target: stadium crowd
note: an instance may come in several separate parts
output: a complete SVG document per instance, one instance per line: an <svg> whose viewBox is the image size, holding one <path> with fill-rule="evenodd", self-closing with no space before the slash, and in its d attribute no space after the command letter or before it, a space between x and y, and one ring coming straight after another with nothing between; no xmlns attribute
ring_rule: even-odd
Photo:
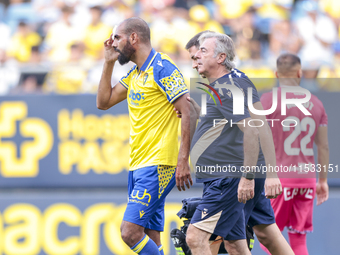
<svg viewBox="0 0 340 255"><path fill-rule="evenodd" d="M103 42L110 36L113 27L129 17L138 16L147 21L151 29L152 44L156 50L168 54L180 68L188 84L191 77L197 77L191 66L185 46L189 39L200 31L211 30L230 35L235 43L237 51L237 67L247 73L249 77L262 79L255 83L259 91L271 88L275 84L274 73L276 59L281 53L288 52L301 56L304 78L340 78L340 0L238 0L116 0L6 0L0 2L0 95L36 93L59 93L63 94L82 93L96 93L103 65ZM324 89L330 91L340 91L340 86L335 79L320 79L309 84L310 90ZM132 64L115 68L113 85L128 71Z"/></svg>

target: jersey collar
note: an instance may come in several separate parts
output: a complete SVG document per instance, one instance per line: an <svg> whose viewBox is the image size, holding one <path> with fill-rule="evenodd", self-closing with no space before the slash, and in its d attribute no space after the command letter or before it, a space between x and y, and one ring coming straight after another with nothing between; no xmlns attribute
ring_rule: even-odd
<svg viewBox="0 0 340 255"><path fill-rule="evenodd" d="M140 69L142 71L146 71L150 65L152 61L157 53L153 48L152 49L148 57Z"/></svg>
<svg viewBox="0 0 340 255"><path fill-rule="evenodd" d="M210 84L212 86L214 86L216 83L217 82L221 80L223 81L223 79L229 78L231 73L230 71L229 73L228 73L217 79Z"/></svg>

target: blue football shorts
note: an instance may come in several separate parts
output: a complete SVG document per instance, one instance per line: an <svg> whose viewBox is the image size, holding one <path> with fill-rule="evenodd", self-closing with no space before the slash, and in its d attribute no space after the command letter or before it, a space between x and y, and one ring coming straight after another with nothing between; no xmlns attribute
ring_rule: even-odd
<svg viewBox="0 0 340 255"><path fill-rule="evenodd" d="M204 183L204 187L202 201L197 208L191 221L191 223L198 228L222 237L226 240L235 240L246 239L245 224L246 223L252 227L257 225L264 224L268 225L275 223L275 218L273 210L271 206L270 200L265 197L264 190L264 186L265 178L255 178L255 190L254 198L247 201L246 206L242 203L238 202L237 193L239 178L227 178L225 179L220 179Z"/></svg>
<svg viewBox="0 0 340 255"><path fill-rule="evenodd" d="M245 217L245 221L249 223L247 224L252 227L263 224L268 225L275 223L275 217L273 209L271 205L270 199L266 198L264 189L265 178L255 178L255 190L254 199L248 200L246 204L244 209Z"/></svg>
<svg viewBox="0 0 340 255"><path fill-rule="evenodd" d="M175 176L176 166L171 166L158 165L154 166L150 166L134 170L129 172L128 181L128 203L124 215L123 220L129 222L139 225L148 229L159 231L163 231L164 227L164 212L165 198L175 185Z"/></svg>
<svg viewBox="0 0 340 255"><path fill-rule="evenodd" d="M204 187L202 201L197 207L195 212L191 220L191 224L200 229L210 233L221 236L227 240L233 240L244 239L246 238L245 229L245 225L244 204L238 201L237 192L240 178L227 178L223 179L219 179L204 183Z"/></svg>
<svg viewBox="0 0 340 255"><path fill-rule="evenodd" d="M253 227L257 225L265 224L267 225L275 223L275 216L269 199L265 197L264 186L265 178L256 178L255 180L254 199L248 200L244 208L244 213L245 221L249 226ZM233 228L229 233L224 239L227 240L235 240L244 239L245 237L242 232L244 228L242 225L242 219L239 219L236 223Z"/></svg>

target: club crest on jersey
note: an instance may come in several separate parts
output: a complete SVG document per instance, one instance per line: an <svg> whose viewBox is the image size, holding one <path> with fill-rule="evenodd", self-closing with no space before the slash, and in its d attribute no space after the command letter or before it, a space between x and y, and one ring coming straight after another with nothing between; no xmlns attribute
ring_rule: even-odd
<svg viewBox="0 0 340 255"><path fill-rule="evenodd" d="M145 73L143 79L143 84L144 86L148 78L148 73Z"/></svg>

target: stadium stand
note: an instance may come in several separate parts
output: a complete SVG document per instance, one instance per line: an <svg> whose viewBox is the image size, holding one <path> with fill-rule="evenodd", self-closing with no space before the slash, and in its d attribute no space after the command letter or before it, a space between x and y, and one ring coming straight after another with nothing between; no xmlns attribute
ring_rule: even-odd
<svg viewBox="0 0 340 255"><path fill-rule="evenodd" d="M102 1L44 0L9 0L0 5L0 31L3 37L0 44L0 48L5 50L9 59L16 62L22 72L27 73L24 63L30 63L32 47L39 46L39 52L44 63L49 63L42 88L43 93L68 93L68 92L49 85L55 76L54 72L59 66L69 62L72 45L82 45L84 53L81 57L92 62L83 68L83 75L78 77L80 85L75 89L71 89L70 93L95 93L96 82L101 77L94 77L97 69L103 59L103 51L102 42L109 36L112 27L128 17L140 16L149 23L152 33L153 44L156 49L169 55L183 71L186 81L195 76L189 67L188 55L184 49L185 44L194 34L207 29L228 34L233 38L237 49L237 65L240 69L246 68L251 78L272 78L276 57L283 52L291 52L300 55L306 67L305 78L339 78L340 34L339 3L335 0L304 1L290 0L251 0L233 1L229 0L197 1L162 0L158 1L146 0L142 1L130 0ZM340 86L326 82L309 87L314 91L321 90L340 91ZM318 21L313 29L308 20L315 14ZM322 51L324 54L323 61L314 61ZM258 90L268 89L272 85L259 85ZM61 86L68 87L67 78ZM93 83L88 84L89 75ZM18 90L12 88L5 93ZM307 24L309 29L303 29ZM314 39L314 29L317 35ZM61 81L52 81L53 84ZM124 66L124 70L129 68Z"/></svg>

